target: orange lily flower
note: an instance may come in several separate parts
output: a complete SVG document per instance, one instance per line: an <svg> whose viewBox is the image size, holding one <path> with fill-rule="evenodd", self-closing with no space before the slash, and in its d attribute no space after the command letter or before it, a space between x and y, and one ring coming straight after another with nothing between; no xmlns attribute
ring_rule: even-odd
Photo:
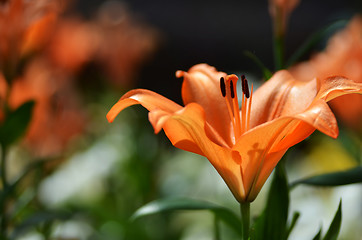
<svg viewBox="0 0 362 240"><path fill-rule="evenodd" d="M316 129L332 137L337 138L338 130L335 117L326 103L337 96L356 92L362 94L362 85L341 77L320 81L315 79L307 82L297 81L285 70L275 73L272 78L253 93L253 86L249 92L246 78L242 77L243 93L241 99L241 111L239 106L236 88L237 76L219 72L214 68L205 64L199 64L191 68L188 72L177 71L176 77L184 77L182 89L182 96L185 106L184 107L152 91L141 89L132 90L125 94L112 108L107 115L108 122L112 122L122 110L132 105L140 104L149 110L149 119L156 133L162 129L175 147L205 156L215 168L224 180L236 199L240 202L250 202L254 200L265 182L280 159L289 148L307 137Z"/></svg>

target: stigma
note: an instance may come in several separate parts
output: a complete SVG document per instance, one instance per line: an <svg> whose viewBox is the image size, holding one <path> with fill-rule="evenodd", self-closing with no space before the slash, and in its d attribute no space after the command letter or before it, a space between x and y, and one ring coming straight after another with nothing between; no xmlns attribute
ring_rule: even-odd
<svg viewBox="0 0 362 240"><path fill-rule="evenodd" d="M248 82L244 74L241 77L241 82L242 92L241 101L241 105L239 108L239 102L237 90L237 82L239 78L235 74L231 74L220 78L220 88L222 96L225 100L229 115L232 123L235 141L243 134L250 129L250 121L251 105L252 99L253 85L251 85L251 91L249 91L249 87Z"/></svg>

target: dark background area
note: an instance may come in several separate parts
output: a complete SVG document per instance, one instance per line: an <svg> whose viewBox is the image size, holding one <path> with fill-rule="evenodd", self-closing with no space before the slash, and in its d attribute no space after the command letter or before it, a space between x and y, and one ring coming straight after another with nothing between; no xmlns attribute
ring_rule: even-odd
<svg viewBox="0 0 362 240"><path fill-rule="evenodd" d="M123 2L136 17L142 21L159 30L161 34L161 39L158 49L151 59L145 64L136 87L150 89L179 102L181 81L175 78L175 70L187 70L195 64L205 62L215 67L219 70L231 73L238 71L251 71L261 75L256 65L242 53L246 50L251 51L269 68L273 70L272 29L268 8L268 1L248 0L244 1L226 0L211 0L207 1L195 0L129 0ZM290 56L296 48L314 32L339 19L348 19L361 10L362 0L340 0L336 1L322 0L301 0L299 5L292 14L289 24L286 43L286 57ZM79 0L74 6L76 10L83 12L86 16L91 17L102 2L102 0Z"/></svg>

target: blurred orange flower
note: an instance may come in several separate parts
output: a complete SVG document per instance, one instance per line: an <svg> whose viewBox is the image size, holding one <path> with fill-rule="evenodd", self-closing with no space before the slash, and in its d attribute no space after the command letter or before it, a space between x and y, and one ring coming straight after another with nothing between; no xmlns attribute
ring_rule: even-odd
<svg viewBox="0 0 362 240"><path fill-rule="evenodd" d="M60 1L36 0L32 1L18 0L10 0L0 4L0 72L2 72L0 79L0 123L4 118L4 109L6 105L15 109L26 101L32 99L36 101L33 118L28 132L25 138L25 143L32 152L42 156L57 154L64 150L65 146L73 137L82 132L84 126L85 114L81 109L79 100L71 79L75 79L82 68L91 63L95 63L100 71L105 74L116 83L123 86L133 82L140 63L146 59L155 47L155 34L154 30L135 21L124 6L112 1L103 3L96 19L87 21L79 17L62 16L61 14L65 9L67 1ZM19 72L19 61L25 56L29 57Z"/></svg>
<svg viewBox="0 0 362 240"><path fill-rule="evenodd" d="M60 10L60 6L58 1L37 0L32 1L16 0L10 0L0 4L0 69L7 71L11 68L10 71L14 71L20 57L33 51L38 49L43 44L47 41L51 34L52 27Z"/></svg>
<svg viewBox="0 0 362 240"><path fill-rule="evenodd" d="M108 1L103 4L98 13L98 17L96 22L101 40L101 44L98 52L96 58L101 65L112 82L117 86L128 86L132 84L137 76L138 70L143 62L149 58L156 48L159 34L155 29L139 21L134 17L130 13L125 6L115 1Z"/></svg>
<svg viewBox="0 0 362 240"><path fill-rule="evenodd" d="M57 24L60 14L64 7L59 1L36 0L32 1L16 0L9 0L0 4L0 69L2 73L0 79L0 92L1 108L0 121L3 121L5 104L14 109L29 100L35 100L36 103L32 120L24 141L31 152L39 156L59 154L63 151L66 143L83 130L84 114L80 110L79 103L69 83L63 79L68 78L39 53L46 49L49 42L53 37L54 30ZM18 67L20 59L33 53L21 70Z"/></svg>
<svg viewBox="0 0 362 240"><path fill-rule="evenodd" d="M69 84L65 84L62 74L54 71L51 67L44 59L38 58L27 65L24 75L15 79L10 90L8 103L11 108L15 109L28 100L35 100L36 103L34 108L32 120L26 135L24 143L32 153L38 156L50 156L60 154L65 148L68 142L76 136L81 133L84 127L85 115L81 110L79 100ZM1 94L5 94L4 90L7 86L4 79L0 79ZM1 95L1 99L4 99L4 95Z"/></svg>
<svg viewBox="0 0 362 240"><path fill-rule="evenodd" d="M140 104L149 110L149 119L156 133L162 129L175 147L205 156L220 174L230 189L236 199L240 202L249 202L253 201L276 165L289 147L293 146L307 137L316 129L334 138L338 136L338 129L334 115L326 103L336 97L355 92L362 93L362 84L353 82L345 78L337 77L330 79L303 81L296 80L286 71L279 71L253 94L253 86L250 92L246 78L242 76L243 91L240 111L236 87L238 79L237 75L227 75L206 64L201 64L193 67L187 72L179 71L175 74L179 77L183 76L182 96L185 108L172 101L152 91L141 89L132 90L125 94L112 108L107 115L108 122L112 122L122 110L132 105Z"/></svg>
<svg viewBox="0 0 362 240"><path fill-rule="evenodd" d="M321 79L324 79L331 76L343 76L358 82L362 83L362 16L355 16L343 31L337 33L329 40L327 48L323 51L313 56L309 61L298 64L290 69L292 75L301 80L308 80L314 77ZM357 94L350 94L331 101L331 105L340 119L349 126L360 131L362 130L362 96Z"/></svg>
<svg viewBox="0 0 362 240"><path fill-rule="evenodd" d="M108 78L114 85L124 87L130 85L135 79L140 66L151 54L155 50L158 35L154 29L136 21L123 5L114 1L106 1L100 8L96 19L88 21L75 17L62 18L58 23L48 49L49 59L60 68L68 72L73 74L77 72L88 63L94 63Z"/></svg>
<svg viewBox="0 0 362 240"><path fill-rule="evenodd" d="M99 36L96 28L90 23L75 17L70 17L66 18L62 18L57 25L51 40L47 49L50 61L59 68L73 74L77 72L87 63L91 61L94 57L96 50L99 46Z"/></svg>

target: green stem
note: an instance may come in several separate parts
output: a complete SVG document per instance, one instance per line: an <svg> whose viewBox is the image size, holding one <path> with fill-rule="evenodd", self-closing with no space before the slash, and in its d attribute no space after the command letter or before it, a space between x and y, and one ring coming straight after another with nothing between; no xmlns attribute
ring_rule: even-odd
<svg viewBox="0 0 362 240"><path fill-rule="evenodd" d="M221 240L220 231L219 220L217 216L216 215L215 213L214 222L214 234L215 240Z"/></svg>
<svg viewBox="0 0 362 240"><path fill-rule="evenodd" d="M246 202L244 203L240 203L240 207L242 220L242 232L243 240L248 240L249 238L250 220L250 202Z"/></svg>
<svg viewBox="0 0 362 240"><path fill-rule="evenodd" d="M6 161L6 148L3 144L1 147L1 167L1 181L3 188L4 192L8 186L6 170L7 166Z"/></svg>
<svg viewBox="0 0 362 240"><path fill-rule="evenodd" d="M3 187L1 197L0 204L1 202L0 209L1 218L0 231L0 235L1 239L6 239L7 222L6 211L6 197L8 189L7 177L6 172L6 147L2 145L1 152L1 164L0 168L1 172L1 182Z"/></svg>
<svg viewBox="0 0 362 240"><path fill-rule="evenodd" d="M276 70L279 70L283 68L284 66L284 37L283 35L279 35L274 37L274 50L275 64Z"/></svg>
<svg viewBox="0 0 362 240"><path fill-rule="evenodd" d="M281 9L277 8L276 15L276 16L273 22L273 45L275 65L275 70L279 70L283 68L284 68L284 61L285 47L285 43L286 19L284 19L283 13Z"/></svg>

